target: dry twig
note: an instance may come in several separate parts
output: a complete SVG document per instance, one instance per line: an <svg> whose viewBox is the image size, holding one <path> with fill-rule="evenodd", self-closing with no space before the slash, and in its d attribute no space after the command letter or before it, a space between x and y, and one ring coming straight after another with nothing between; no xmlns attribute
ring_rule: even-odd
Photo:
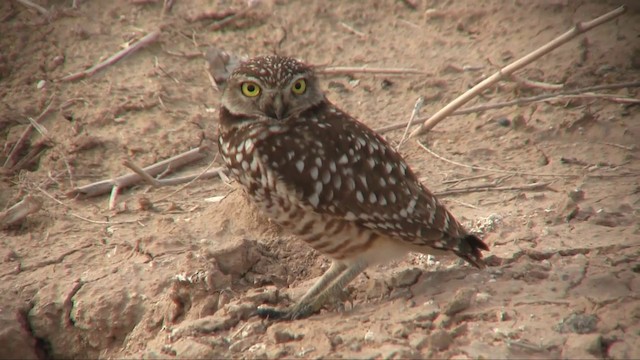
<svg viewBox="0 0 640 360"><path fill-rule="evenodd" d="M465 115L467 114L481 112L488 110L501 108L511 106L523 105L531 103L543 101L564 96L583 94L601 90L614 90L624 88L631 88L640 87L640 82L630 82L626 83L621 83L600 85L575 89L558 93L544 94L502 102L491 104L485 104L454 111L449 116ZM406 122L399 122L394 124L393 124L376 129L377 133L383 133L403 128L405 128L407 124ZM427 118L417 118L409 125L414 125L429 119Z"/></svg>
<svg viewBox="0 0 640 360"><path fill-rule="evenodd" d="M539 190L546 189L552 182L538 182L536 183L526 184L522 185L506 186L495 186L498 184L489 184L465 187L463 188L455 188L439 191L433 192L437 196L445 196L469 193L474 192L497 191L530 190Z"/></svg>
<svg viewBox="0 0 640 360"><path fill-rule="evenodd" d="M66 76L60 79L60 81L74 81L89 77L109 66L114 64L125 57L147 46L156 42L159 38L161 34L161 30L155 30L140 39L126 48L118 52L107 59L95 65L88 69L72 74Z"/></svg>
<svg viewBox="0 0 640 360"><path fill-rule="evenodd" d="M34 125L38 124L53 110L52 106L54 94L49 99L48 103L45 108L38 116L36 119L30 119L30 123L21 135L10 151L8 156L3 164L3 168L7 169L11 169L16 168L16 164L17 160L16 158L17 154L22 148L23 144L30 135L34 128Z"/></svg>
<svg viewBox="0 0 640 360"><path fill-rule="evenodd" d="M502 79L523 68L549 52L578 36L590 30L623 14L626 10L626 6L622 6L614 10L588 22L577 23L572 29L527 55L508 65L476 85L471 89L460 96L448 104L423 123L421 127L413 131L409 136L412 137L430 130L458 108L466 103L486 89Z"/></svg>
<svg viewBox="0 0 640 360"><path fill-rule="evenodd" d="M17 2L21 4L26 7L33 9L37 11L43 15L47 16L51 13L47 9L29 0L14 0Z"/></svg>
<svg viewBox="0 0 640 360"><path fill-rule="evenodd" d="M138 183L142 180L141 176L135 173L131 173L112 179L104 180L83 186L75 188L68 193L67 196L84 198L98 196L110 192L114 186L121 188L129 187ZM192 162L202 159L205 155L206 147L200 147L186 152L144 168L144 171L152 177L167 170L172 171Z"/></svg>
<svg viewBox="0 0 640 360"><path fill-rule="evenodd" d="M318 68L317 71L318 74L327 75L350 75L358 73L384 74L391 75L427 75L428 73L424 71L419 70L410 68L379 68L364 66L360 67L330 67Z"/></svg>
<svg viewBox="0 0 640 360"><path fill-rule="evenodd" d="M367 38L367 34L364 33L347 24L343 22L340 22L339 25L344 28L348 31L354 34L363 39Z"/></svg>
<svg viewBox="0 0 640 360"><path fill-rule="evenodd" d="M534 88L538 88L546 90L559 90L564 88L564 84L553 84L542 82L532 80L513 74L510 77L516 82L520 84L525 87Z"/></svg>
<svg viewBox="0 0 640 360"><path fill-rule="evenodd" d="M415 120L424 104L424 97L420 96L416 101L413 108L412 112L404 132L396 148L397 152L406 139L406 135L407 135L412 122Z"/></svg>
<svg viewBox="0 0 640 360"><path fill-rule="evenodd" d="M27 195L19 202L14 205L8 209L4 211L0 212L0 228L5 228L17 223L21 221L31 214L35 213L41 209L42 205L42 200L38 198L31 195Z"/></svg>

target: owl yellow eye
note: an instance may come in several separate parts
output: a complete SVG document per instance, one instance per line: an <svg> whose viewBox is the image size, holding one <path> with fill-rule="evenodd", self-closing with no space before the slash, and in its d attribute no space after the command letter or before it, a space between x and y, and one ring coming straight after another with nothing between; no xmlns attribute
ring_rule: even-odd
<svg viewBox="0 0 640 360"><path fill-rule="evenodd" d="M253 82L246 82L242 83L241 88L243 94L248 97L254 97L259 95L261 90L259 86L255 83Z"/></svg>
<svg viewBox="0 0 640 360"><path fill-rule="evenodd" d="M299 95L303 94L306 90L306 83L305 79L297 79L292 86L292 92L297 95Z"/></svg>

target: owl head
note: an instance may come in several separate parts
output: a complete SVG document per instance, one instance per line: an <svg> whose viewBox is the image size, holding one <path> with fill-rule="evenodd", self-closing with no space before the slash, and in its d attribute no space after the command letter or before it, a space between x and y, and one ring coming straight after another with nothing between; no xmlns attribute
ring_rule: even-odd
<svg viewBox="0 0 640 360"><path fill-rule="evenodd" d="M231 114L236 115L266 117L272 120L282 121L307 109L323 101L324 96L320 89L317 78L311 67L297 60L291 58L272 55L253 58L239 65L233 72L229 78L222 97L222 104Z"/></svg>

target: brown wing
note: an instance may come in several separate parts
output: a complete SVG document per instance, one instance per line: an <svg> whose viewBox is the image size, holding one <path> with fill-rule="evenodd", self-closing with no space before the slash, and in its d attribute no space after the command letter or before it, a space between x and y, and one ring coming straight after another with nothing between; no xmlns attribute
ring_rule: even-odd
<svg viewBox="0 0 640 360"><path fill-rule="evenodd" d="M286 184L299 195L300 202L317 212L330 214L353 221L384 234L402 239L418 245L423 244L440 248L453 249L454 243L449 244L448 238L458 239L467 234L453 217L420 182L399 154L381 137L364 125L329 104L321 104L319 108L311 109L281 127L282 132L268 137L256 144L258 152L269 160L267 165Z"/></svg>

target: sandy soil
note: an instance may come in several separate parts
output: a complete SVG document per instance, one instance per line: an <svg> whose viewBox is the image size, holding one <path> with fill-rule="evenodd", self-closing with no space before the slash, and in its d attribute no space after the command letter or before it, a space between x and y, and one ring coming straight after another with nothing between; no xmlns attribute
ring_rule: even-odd
<svg viewBox="0 0 640 360"><path fill-rule="evenodd" d="M0 182L0 211L29 194L43 202L42 209L21 223L0 231L0 358L179 358L220 357L267 358L293 357L318 358L640 358L640 107L596 97L565 98L448 118L419 140L451 163L435 157L410 140L402 145L402 152L432 190L438 191L456 216L483 235L490 247L488 270L478 272L454 259L410 255L401 261L368 270L349 286L351 297L310 318L286 323L268 323L252 315L258 303L289 304L328 268L328 261L274 226L251 207L234 185L213 179L155 189L143 184L122 191L109 210L109 194L81 200L65 196L73 188L130 172L121 162L127 156L142 167L203 145L206 157L165 177L199 173L209 165L218 166L214 145L220 92L212 89L203 55L212 45L242 57L279 52L319 65L416 68L426 75L365 74L322 76L329 98L374 128L408 120L417 97L425 97L424 116L433 113L495 70L567 31L576 22L591 19L620 5L614 1L391 0L357 1L274 1L219 24L221 18L246 7L245 1L175 1L172 11L162 16L162 1L76 1L36 0L51 11L48 17L13 1L0 2L0 136L2 143ZM521 72L521 78L573 88L640 81L640 13L636 5L620 17L568 43ZM67 83L59 79L93 65L162 25L160 40L93 76ZM500 102L551 92L515 82L503 82L475 99L471 105ZM6 161L13 147L50 101L50 111L39 120L43 131L29 134L13 160ZM638 100L637 87L596 91ZM394 144L402 138L403 129L385 133ZM219 19L193 20L203 13L218 13Z"/></svg>

